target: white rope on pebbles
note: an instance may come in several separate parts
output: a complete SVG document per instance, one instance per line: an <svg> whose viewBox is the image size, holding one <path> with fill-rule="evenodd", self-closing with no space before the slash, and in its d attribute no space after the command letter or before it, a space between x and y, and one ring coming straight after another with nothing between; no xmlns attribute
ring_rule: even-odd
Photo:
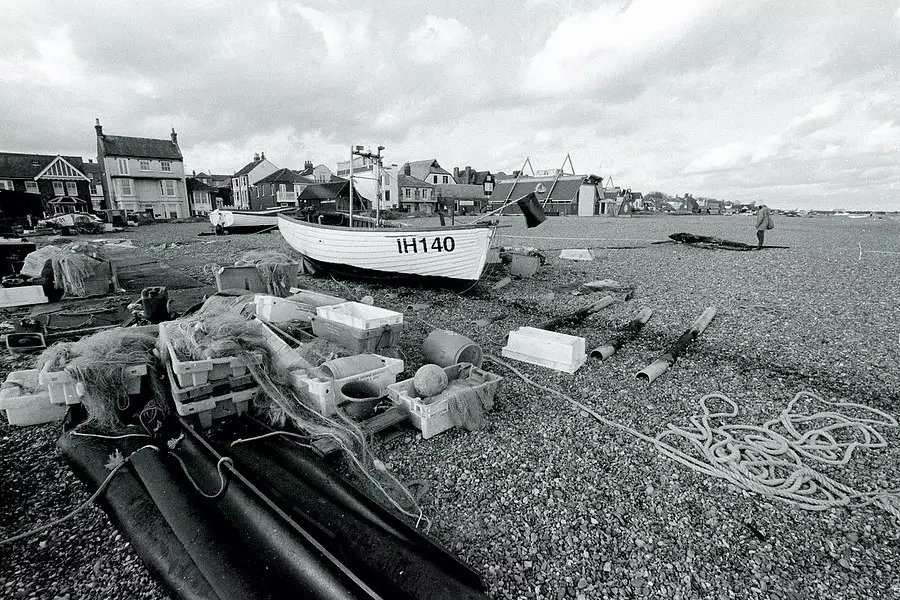
<svg viewBox="0 0 900 600"><path fill-rule="evenodd" d="M827 401L812 392L800 391L777 416L762 425L716 424L712 422L738 416L737 404L721 393L707 394L700 399L701 414L689 417L690 426L680 427L671 424L654 438L604 417L595 410L561 392L534 382L514 367L491 355L485 355L488 359L510 370L528 384L559 397L603 423L652 444L661 454L700 473L728 481L741 489L780 500L800 509L819 511L837 507L861 507L875 504L900 520L900 489L860 492L835 480L818 470L813 465L847 466L855 449L880 449L888 447L884 436L876 427L898 427L897 419L879 410L859 404ZM836 409L810 414L798 412L795 405L806 400L828 404ZM713 412L708 404L716 399L728 406L726 410ZM860 413L866 416L849 416L837 411L841 409ZM678 448L673 443L688 444L689 452Z"/></svg>

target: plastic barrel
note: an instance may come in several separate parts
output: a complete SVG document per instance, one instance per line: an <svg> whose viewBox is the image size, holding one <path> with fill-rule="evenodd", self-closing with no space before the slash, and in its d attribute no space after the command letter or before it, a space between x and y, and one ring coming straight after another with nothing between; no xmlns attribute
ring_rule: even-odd
<svg viewBox="0 0 900 600"><path fill-rule="evenodd" d="M369 354L361 354L354 356L339 358L323 363L320 368L326 375L336 379L343 379L352 376L357 375L381 368L383 366L383 362L381 358L377 356Z"/></svg>
<svg viewBox="0 0 900 600"><path fill-rule="evenodd" d="M447 367L463 362L470 363L480 368L483 361L482 349L470 339L453 331L436 329L432 331L425 340L423 347L423 351L426 361L443 367Z"/></svg>

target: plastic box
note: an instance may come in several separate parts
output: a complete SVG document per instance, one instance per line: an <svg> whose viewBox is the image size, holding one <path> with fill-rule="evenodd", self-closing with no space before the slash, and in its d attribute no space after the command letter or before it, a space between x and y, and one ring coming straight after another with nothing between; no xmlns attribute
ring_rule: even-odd
<svg viewBox="0 0 900 600"><path fill-rule="evenodd" d="M5 410L7 419L10 425L24 426L41 424L61 420L65 415L67 407L51 403L49 391L39 389L39 372L35 369L10 372L5 382L0 388L0 410Z"/></svg>
<svg viewBox="0 0 900 600"><path fill-rule="evenodd" d="M45 369L39 373L39 383L48 389L50 401L56 405L81 404L81 398L85 393L84 385L73 377L68 371L62 371L50 372ZM148 366L145 364L126 367L125 372L125 384L127 393L131 395L140 393L141 389L142 377L148 373Z"/></svg>
<svg viewBox="0 0 900 600"><path fill-rule="evenodd" d="M171 363L172 371L177 381L177 385L182 388L188 388L230 377L240 377L249 373L248 360L244 357L225 357L192 361L181 361L172 347L172 336L170 329L177 327L177 322L162 322L160 326L160 340L163 346L168 352ZM256 322L261 328L263 323Z"/></svg>
<svg viewBox="0 0 900 600"><path fill-rule="evenodd" d="M421 431L423 439L427 439L452 428L453 425L449 410L449 398L438 402L428 403L416 394L412 378L387 386L388 394L392 402L401 406L408 412L413 425ZM467 378L476 382L474 389L482 389L491 395L491 399L496 393L503 378L482 370L468 363L460 363L443 368L450 381Z"/></svg>
<svg viewBox="0 0 900 600"><path fill-rule="evenodd" d="M587 356L585 351L586 343L584 338L530 327L522 327L509 333L507 345L501 351L502 356L529 363L550 368L571 374L576 372L586 361Z"/></svg>
<svg viewBox="0 0 900 600"><path fill-rule="evenodd" d="M399 343L400 335L406 324L400 323L369 329L362 329L317 316L312 318L312 327L314 335L337 343L349 350L356 353L375 352L396 347Z"/></svg>
<svg viewBox="0 0 900 600"><path fill-rule="evenodd" d="M257 294L254 298L256 310L256 315L267 321L274 323L279 323L289 321L304 321L309 322L312 316L311 312L307 310L305 306L294 301L270 295Z"/></svg>
<svg viewBox="0 0 900 600"><path fill-rule="evenodd" d="M195 386L183 388L178 386L170 363L166 360L166 367L170 384L170 389L173 400L183 403L192 402L216 396L221 396L255 387L255 381L251 373L236 377L223 378Z"/></svg>
<svg viewBox="0 0 900 600"><path fill-rule="evenodd" d="M356 302L345 302L340 304L316 307L317 316L330 321L350 326L357 329L368 330L385 326L403 323L403 314L385 309Z"/></svg>
<svg viewBox="0 0 900 600"><path fill-rule="evenodd" d="M313 376L304 371L298 371L292 374L293 387L300 393L301 399L307 406L321 415L328 416L336 414L336 407L347 401L340 392L343 385L352 381L372 381L381 387L382 391L386 391L389 385L395 383L397 375L404 371L404 364L403 360L376 355L381 361L383 366L363 373L335 379L324 376Z"/></svg>
<svg viewBox="0 0 900 600"><path fill-rule="evenodd" d="M206 428L210 427L213 421L236 414L243 414L249 410L250 403L259 391L258 386L254 388L191 402L183 402L175 401L176 412L181 416L196 415L201 427Z"/></svg>

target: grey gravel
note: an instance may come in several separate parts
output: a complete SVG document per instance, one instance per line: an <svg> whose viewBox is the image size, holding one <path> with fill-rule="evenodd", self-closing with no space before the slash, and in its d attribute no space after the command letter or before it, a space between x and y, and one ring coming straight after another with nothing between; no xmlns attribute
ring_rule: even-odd
<svg viewBox="0 0 900 600"><path fill-rule="evenodd" d="M505 219L503 245L540 247L643 246L638 248L598 250L594 263L563 261L552 251L535 279L518 280L496 292L484 284L472 295L314 280L309 283L341 296L372 295L378 305L401 310L412 303L432 305L406 317L410 325L401 345L410 376L421 364L420 344L433 325L464 333L498 356L508 330L573 310L600 296L577 294L580 283L605 278L636 285L635 299L609 308L564 332L586 337L591 348L647 305L656 312L639 338L606 363L591 361L573 376L517 362L524 373L587 404L611 419L654 435L668 423L685 423L703 394L719 390L739 403L743 421L756 424L772 417L800 390L869 405L900 416L900 367L895 290L900 289L900 255L859 253L859 249L900 252L900 221L893 219L779 218L767 241L792 248L757 252L712 251L684 246L646 244L680 231L753 242L751 216L608 219L554 218L527 232L516 218ZM472 433L452 431L425 441L413 430L376 445L376 453L403 479L430 482L422 507L434 523L430 534L483 574L492 598L832 598L851 599L900 597L900 526L878 507L805 512L696 473L654 453L645 443L602 425L558 399L532 389L499 366L485 362L485 367L506 377L486 429ZM166 597L98 508L91 508L72 522L14 547L0 547L0 597ZM0 537L63 514L87 496L54 450L58 427L11 428L0 424L0 476L3 482ZM158 246L151 253L211 283L207 263L229 264L248 248L287 249L277 233L216 238L195 237L205 224L142 227L127 234L142 244L184 243L174 248ZM856 454L848 467L828 471L835 478L860 490L895 487L900 479L900 434L887 429L888 449ZM708 306L718 307L716 319L677 364L650 387L633 378ZM587 237L596 242L542 240L535 237ZM507 274L497 268L485 276L488 285Z"/></svg>

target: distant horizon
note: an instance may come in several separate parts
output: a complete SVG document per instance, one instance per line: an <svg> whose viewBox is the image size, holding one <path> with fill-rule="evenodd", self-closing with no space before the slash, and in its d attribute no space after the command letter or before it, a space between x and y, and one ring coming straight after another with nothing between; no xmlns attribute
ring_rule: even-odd
<svg viewBox="0 0 900 600"><path fill-rule="evenodd" d="M595 173L629 189L709 197L743 203L758 199L771 205L810 210L900 211L900 0L873 0L863 3L785 3L726 0L508 0L337 5L327 0L261 3L250 0L223 0L215 5L167 0L121 9L119 2L63 3L46 0L7 0L0 26L0 127L4 133L2 151L94 156L94 119L98 117L108 134L165 139L174 126L189 170L235 173L261 150L277 167L301 168L306 159L333 167L348 156L351 145L384 146L388 164L434 158L447 169L469 165L478 170L512 172L528 157L536 170L558 168L569 154L578 173Z"/></svg>

